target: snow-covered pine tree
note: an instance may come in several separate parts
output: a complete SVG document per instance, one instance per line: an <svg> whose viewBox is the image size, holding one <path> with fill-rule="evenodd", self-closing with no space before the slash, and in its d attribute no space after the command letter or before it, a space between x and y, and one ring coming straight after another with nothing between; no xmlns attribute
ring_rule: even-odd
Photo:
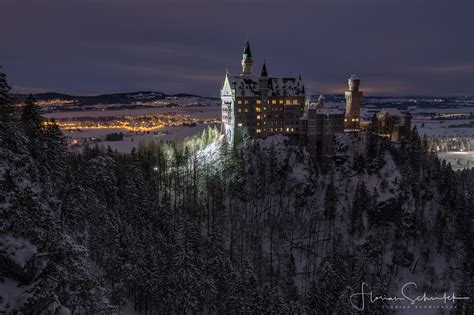
<svg viewBox="0 0 474 315"><path fill-rule="evenodd" d="M14 113L13 101L9 93L10 89L10 87L7 82L5 73L2 72L0 67L0 122L4 123L10 121L11 118L12 120L13 111Z"/></svg>

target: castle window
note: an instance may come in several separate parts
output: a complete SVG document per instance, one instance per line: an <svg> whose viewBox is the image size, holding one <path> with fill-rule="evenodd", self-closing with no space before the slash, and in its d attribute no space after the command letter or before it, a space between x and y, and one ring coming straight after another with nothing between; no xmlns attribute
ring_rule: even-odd
<svg viewBox="0 0 474 315"><path fill-rule="evenodd" d="M352 122L355 122L356 121L355 118L352 118Z"/></svg>
<svg viewBox="0 0 474 315"><path fill-rule="evenodd" d="M261 129L256 129L256 133L261 133Z"/></svg>
<svg viewBox="0 0 474 315"><path fill-rule="evenodd" d="M242 104L242 101L240 100L238 100L238 104Z"/></svg>
<svg viewBox="0 0 474 315"><path fill-rule="evenodd" d="M248 112L248 108L245 108L245 112Z"/></svg>
<svg viewBox="0 0 474 315"><path fill-rule="evenodd" d="M256 103L257 104L261 104L261 100L257 100Z"/></svg>
<svg viewBox="0 0 474 315"><path fill-rule="evenodd" d="M248 104L248 100L245 100L245 104Z"/></svg>
<svg viewBox="0 0 474 315"><path fill-rule="evenodd" d="M284 103L283 100L280 100L279 103L282 104Z"/></svg>
<svg viewBox="0 0 474 315"><path fill-rule="evenodd" d="M261 119L261 115L257 115L257 119Z"/></svg>
<svg viewBox="0 0 474 315"><path fill-rule="evenodd" d="M261 112L261 108L260 107L256 107L256 112Z"/></svg>
<svg viewBox="0 0 474 315"><path fill-rule="evenodd" d="M241 112L241 108L238 108L238 112Z"/></svg>
<svg viewBox="0 0 474 315"><path fill-rule="evenodd" d="M278 102L276 100L272 100L272 104L276 104Z"/></svg>
<svg viewBox="0 0 474 315"><path fill-rule="evenodd" d="M293 100L293 104L298 104L298 100L294 99L296 100Z"/></svg>
<svg viewBox="0 0 474 315"><path fill-rule="evenodd" d="M347 118L344 118L344 122L347 122Z"/></svg>
<svg viewBox="0 0 474 315"><path fill-rule="evenodd" d="M242 127L242 123L238 123L238 125L237 123L238 127Z"/></svg>
<svg viewBox="0 0 474 315"><path fill-rule="evenodd" d="M287 104L291 104L291 100L286 100L285 104L286 103Z"/></svg>

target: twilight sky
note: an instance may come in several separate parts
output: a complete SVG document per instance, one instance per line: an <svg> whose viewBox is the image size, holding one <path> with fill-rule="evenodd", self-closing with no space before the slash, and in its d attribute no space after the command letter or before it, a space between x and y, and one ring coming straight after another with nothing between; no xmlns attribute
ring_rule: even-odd
<svg viewBox="0 0 474 315"><path fill-rule="evenodd" d="M52 91L76 94L88 94L150 90L172 93L184 92L217 97L227 67L232 74L239 74L243 47L246 39L250 39L255 65L253 70L259 72L264 58L270 76L288 76L303 75L308 93L343 93L349 74L356 73L361 79L362 88L368 95L474 95L474 0L171 0L0 0L0 63L16 93Z"/></svg>

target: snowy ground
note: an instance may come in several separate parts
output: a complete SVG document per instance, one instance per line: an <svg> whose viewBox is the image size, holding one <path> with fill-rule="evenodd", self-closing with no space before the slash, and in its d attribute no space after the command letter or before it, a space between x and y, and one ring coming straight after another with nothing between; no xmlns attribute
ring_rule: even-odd
<svg viewBox="0 0 474 315"><path fill-rule="evenodd" d="M165 127L149 132L133 132L122 129L113 128L89 129L83 129L81 132L64 130L69 143L73 141L79 144L71 146L71 150L80 150L86 140L91 145L97 143L105 147L110 146L113 150L117 150L124 153L129 152L134 148L138 147L139 143L145 143L157 141L164 141L181 140L201 132L208 125L199 125L192 127L187 126L177 127ZM58 112L44 114L44 117L57 119L87 117L110 117L127 115L130 116L138 116L148 114L165 114L170 113L185 114L200 119L219 119L220 115L220 106L201 106L169 107L157 106L152 108L130 109L124 109L99 111L86 111ZM123 141L103 141L106 134L115 133L122 132L125 136Z"/></svg>
<svg viewBox="0 0 474 315"><path fill-rule="evenodd" d="M411 107L410 112L412 115L412 125L417 127L420 135L427 135L428 139L435 137L465 137L474 138L474 128L469 128L465 125L472 122L472 119L450 119L442 120L434 119L435 116L452 114L453 115L474 113L474 106L467 106L454 105L451 107ZM123 132L126 136L123 142L100 142L105 146L109 146L122 152L129 152L141 142L179 140L202 131L205 126L197 126L195 127L166 127L147 134L141 134L118 129L91 129L84 131L80 134L76 133L67 132L66 135L80 138L103 138L106 134L116 132ZM220 106L202 106L168 107L158 106L149 108L133 109L124 109L99 111L81 111L48 113L43 116L57 119L66 118L95 117L106 117L127 115L131 116L149 114L164 114L169 113L188 114L194 117L202 119L208 119L210 118L219 119L220 115ZM366 105L365 113L375 110L374 106ZM456 125L464 125L459 127Z"/></svg>
<svg viewBox="0 0 474 315"><path fill-rule="evenodd" d="M469 124L474 120L467 117L464 119L444 119L440 120L439 118L450 117L454 117L463 118L457 115L466 114L464 115L474 114L474 107L470 106L454 106L451 108L445 108L427 107L411 109L410 112L412 115L412 125L417 127L418 130L421 135L427 134L428 138L442 136L465 137L469 137L474 138L474 128L462 127L464 126L456 127L456 126Z"/></svg>
<svg viewBox="0 0 474 315"><path fill-rule="evenodd" d="M137 149L140 143L180 140L190 137L203 131L208 125L199 125L192 127L188 126L178 127L164 127L148 133L140 132L131 132L124 129L109 129L105 128L101 129L88 129L78 132L65 131L65 136L69 139L76 139L81 142L86 139L95 138L102 140L98 142L89 141L89 145L93 146L95 143L105 147L109 146L113 150L125 153L130 152L133 148ZM106 134L117 133L121 132L125 135L123 141L102 141L104 138ZM80 150L82 146L73 146L71 150Z"/></svg>
<svg viewBox="0 0 474 315"><path fill-rule="evenodd" d="M453 169L461 169L474 167L474 151L470 151L466 152L440 152L438 153L438 157L445 160L450 163Z"/></svg>
<svg viewBox="0 0 474 315"><path fill-rule="evenodd" d="M9 235L0 235L0 253L6 258L21 268L25 268L27 262L37 251L36 247L26 240L18 238L15 238ZM8 313L8 311L14 308L23 297L25 293L25 287L22 287L18 281L7 277L0 277L0 314Z"/></svg>
<svg viewBox="0 0 474 315"><path fill-rule="evenodd" d="M452 119L440 120L425 116L418 116L415 114L413 114L412 125L417 127L420 135L425 135L429 138L436 137L443 137L447 136L454 137L469 137L474 138L474 128L469 128L465 126L473 121L473 119Z"/></svg>

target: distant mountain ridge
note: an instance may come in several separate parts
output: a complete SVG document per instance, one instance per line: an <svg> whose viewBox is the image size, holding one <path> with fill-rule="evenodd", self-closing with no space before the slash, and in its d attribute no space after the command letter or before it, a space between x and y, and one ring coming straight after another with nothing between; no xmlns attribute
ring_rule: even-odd
<svg viewBox="0 0 474 315"><path fill-rule="evenodd" d="M138 91L134 92L116 93L87 96L78 96L66 94L52 92L33 94L36 100L41 101L56 100L56 99L68 101L77 101L77 105L111 104L118 103L126 104L138 101L149 101L162 100L168 97L189 98L211 99L214 100L218 98L215 98L183 93L173 94L166 94L161 92L149 91ZM13 96L19 101L24 101L28 96L28 94L14 94Z"/></svg>
<svg viewBox="0 0 474 315"><path fill-rule="evenodd" d="M138 102L151 102L168 98L194 98L204 100L219 100L219 97L213 97L203 96L185 93L170 94L154 91L138 91L134 92L113 93L85 96L79 96L53 92L39 93L33 95L37 101L61 100L66 101L74 101L74 105L79 106L84 106L102 104L106 105L113 104L134 105ZM370 105L378 107L394 107L406 110L410 106L416 106L421 107L426 106L430 107L432 106L439 107L457 105L470 106L474 106L474 97L444 97L406 96L373 96L369 95L362 98L362 105ZM326 102L333 103L345 103L345 98L343 94L326 94L325 97ZM20 102L24 101L28 96L28 94L12 94ZM308 101L316 101L320 94L308 95Z"/></svg>

